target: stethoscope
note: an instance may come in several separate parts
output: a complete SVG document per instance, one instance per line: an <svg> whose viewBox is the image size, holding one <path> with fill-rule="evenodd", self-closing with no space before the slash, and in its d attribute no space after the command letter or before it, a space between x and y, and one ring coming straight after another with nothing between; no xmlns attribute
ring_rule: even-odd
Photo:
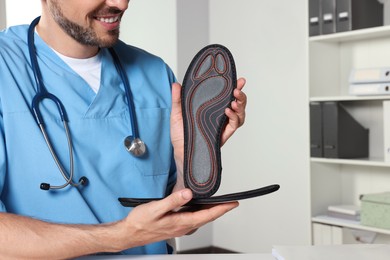
<svg viewBox="0 0 390 260"><path fill-rule="evenodd" d="M37 86L37 92L32 101L32 110L39 127L43 135L45 141L56 164L61 174L65 180L64 184L56 186L48 183L41 183L40 187L42 190L59 189L65 188L69 185L76 187L88 184L88 179L84 176L82 176L77 183L73 182L74 168L72 141L68 125L68 118L64 107L61 101L54 95L48 92L44 85L41 72L38 64L34 40L35 28L41 18L39 17L33 20L28 29L28 47L32 68ZM52 144L45 129L44 122L39 106L39 104L45 99L52 101L56 105L65 130L68 146L70 162L69 163L70 166L69 175L66 171L53 148ZM132 136L127 136L124 141L125 148L128 152L137 157L140 157L146 153L146 145L139 137L136 121L132 94L130 88L130 84L118 57L113 48L108 48L109 51L114 61L115 66L121 78L124 85L128 107L130 117Z"/></svg>

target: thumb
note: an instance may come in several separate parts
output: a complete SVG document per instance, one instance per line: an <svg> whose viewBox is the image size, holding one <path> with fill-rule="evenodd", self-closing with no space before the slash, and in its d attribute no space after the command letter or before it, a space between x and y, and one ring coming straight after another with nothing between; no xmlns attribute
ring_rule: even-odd
<svg viewBox="0 0 390 260"><path fill-rule="evenodd" d="M161 215L161 216L166 214L166 213L174 210L178 208L183 206L190 201L193 197L192 191L189 189L184 189L173 193L164 199L157 202L155 206L156 211Z"/></svg>
<svg viewBox="0 0 390 260"><path fill-rule="evenodd" d="M173 83L172 86L172 102L175 103L179 103L180 105L181 97L181 92L180 94L181 89L181 85L178 83Z"/></svg>
<svg viewBox="0 0 390 260"><path fill-rule="evenodd" d="M174 115L181 114L181 85L178 83L173 83L172 86L172 114Z"/></svg>

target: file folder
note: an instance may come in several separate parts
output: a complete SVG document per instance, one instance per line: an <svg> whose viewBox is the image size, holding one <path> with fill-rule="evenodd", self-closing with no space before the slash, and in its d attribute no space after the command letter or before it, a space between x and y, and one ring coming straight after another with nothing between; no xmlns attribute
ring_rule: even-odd
<svg viewBox="0 0 390 260"><path fill-rule="evenodd" d="M322 0L309 0L309 36L314 36L319 35L321 34L320 25L321 21L320 10L320 1Z"/></svg>
<svg viewBox="0 0 390 260"><path fill-rule="evenodd" d="M350 115L343 105L339 102L330 102L323 102L323 137L324 157L329 158L364 158L368 157L369 130L365 128Z"/></svg>
<svg viewBox="0 0 390 260"><path fill-rule="evenodd" d="M311 157L323 157L323 146L322 121L322 106L321 102L311 102L310 105L310 143Z"/></svg>
<svg viewBox="0 0 390 260"><path fill-rule="evenodd" d="M336 31L336 22L335 18L336 14L336 0L321 0L321 4L322 22L322 27L321 25L322 30L322 34L328 34L335 33Z"/></svg>
<svg viewBox="0 0 390 260"><path fill-rule="evenodd" d="M366 28L378 26L383 26L383 5L376 0L337 0L336 3L337 18L336 25L336 31L339 32Z"/></svg>

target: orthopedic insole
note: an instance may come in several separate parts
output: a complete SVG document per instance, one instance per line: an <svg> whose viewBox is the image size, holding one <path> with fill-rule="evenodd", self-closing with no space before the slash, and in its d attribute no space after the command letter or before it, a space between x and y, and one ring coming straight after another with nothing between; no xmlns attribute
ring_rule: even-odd
<svg viewBox="0 0 390 260"><path fill-rule="evenodd" d="M194 198L188 205L221 203L255 197L267 194L275 191L279 189L279 184L271 185L257 189L248 191L212 197L219 188L221 181L222 168L220 147L221 145L221 136L227 121L227 117L224 110L229 107L234 98L233 93L237 83L235 66L233 58L229 50L222 45L214 44L205 47L194 57L186 73L184 80L181 94L184 129L184 183L186 187L192 190ZM154 200L158 200L162 198L144 198L140 199L126 198L118 198L123 206L133 207Z"/></svg>

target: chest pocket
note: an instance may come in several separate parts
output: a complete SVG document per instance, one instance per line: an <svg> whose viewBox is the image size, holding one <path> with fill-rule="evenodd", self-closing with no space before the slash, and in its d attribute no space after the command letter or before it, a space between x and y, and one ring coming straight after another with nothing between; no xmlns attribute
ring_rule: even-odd
<svg viewBox="0 0 390 260"><path fill-rule="evenodd" d="M147 109L137 109L136 113L140 138L145 142L147 148L147 152L143 157L135 158L135 167L145 176L165 175L169 173L170 165L171 164L172 148L170 138L170 110L167 108L149 108Z"/></svg>

